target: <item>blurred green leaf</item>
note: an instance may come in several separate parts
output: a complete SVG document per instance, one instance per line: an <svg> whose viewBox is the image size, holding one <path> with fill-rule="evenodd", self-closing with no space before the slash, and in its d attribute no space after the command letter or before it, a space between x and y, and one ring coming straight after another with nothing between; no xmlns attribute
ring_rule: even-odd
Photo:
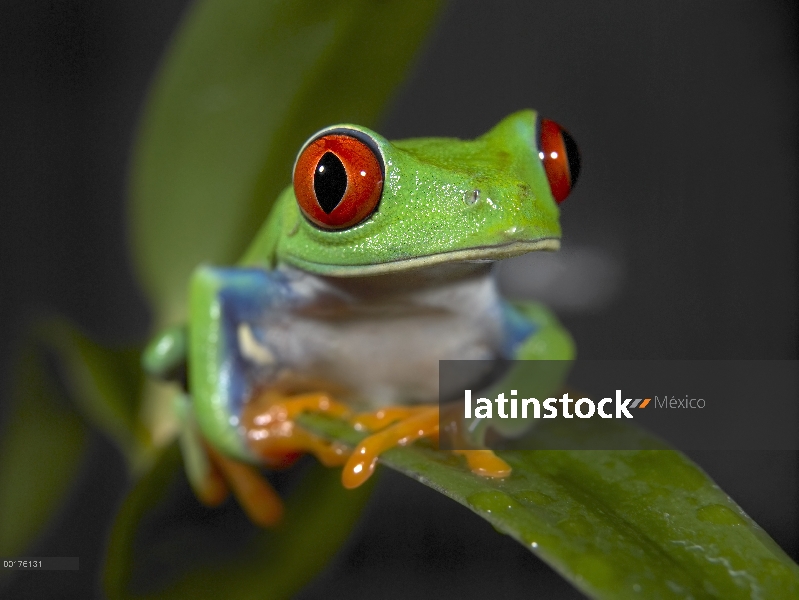
<svg viewBox="0 0 799 600"><path fill-rule="evenodd" d="M0 438L0 533L0 556L21 555L52 518L69 489L85 454L87 438L85 425L57 382L41 343L31 338L25 342L12 367L13 379L9 409L5 416L5 425Z"/></svg>
<svg viewBox="0 0 799 600"><path fill-rule="evenodd" d="M380 461L462 503L542 558L576 587L593 598L742 598L799 598L799 569L764 531L685 456L674 450L579 451L557 450L512 451L497 453L513 467L512 475L505 480L482 478L471 473L459 457L420 446L389 449ZM299 418L304 427L353 446L364 436L345 424L316 415L305 415Z"/></svg>
<svg viewBox="0 0 799 600"><path fill-rule="evenodd" d="M186 282L193 268L202 261L229 263L238 259L261 225L280 190L290 183L291 164L303 140L321 127L341 121L372 125L395 87L401 81L441 2L428 0L345 0L322 3L311 0L201 0L189 14L175 41L153 89L135 153L131 205L134 256L139 276L162 324L180 321L185 315Z"/></svg>
<svg viewBox="0 0 799 600"><path fill-rule="evenodd" d="M41 531L60 505L80 467L86 448L87 425L97 428L120 447L134 471L142 468L147 461L148 435L138 418L138 406L143 382L137 349L107 349L95 343L64 319L49 318L32 327L12 368L13 384L10 407L0 442L0 543L0 554L8 555L22 552Z"/></svg>
<svg viewBox="0 0 799 600"><path fill-rule="evenodd" d="M287 498L283 523L275 529L259 529L249 523L240 510L206 509L199 507L183 477L179 477L181 458L176 444L164 452L153 469L138 482L124 503L112 531L104 581L106 594L111 598L224 598L232 600L251 598L289 598L305 585L327 563L351 530L372 487L352 491L342 489L338 472L314 464ZM236 546L228 547L232 536ZM230 520L231 512L238 518Z"/></svg>
<svg viewBox="0 0 799 600"><path fill-rule="evenodd" d="M50 319L39 324L35 332L43 348L51 353L62 377L70 398L89 422L116 443L128 460L130 466L137 471L146 463L150 436L140 421L139 413L144 381L144 377L140 363L141 348L108 348L94 342L77 328L63 319Z"/></svg>

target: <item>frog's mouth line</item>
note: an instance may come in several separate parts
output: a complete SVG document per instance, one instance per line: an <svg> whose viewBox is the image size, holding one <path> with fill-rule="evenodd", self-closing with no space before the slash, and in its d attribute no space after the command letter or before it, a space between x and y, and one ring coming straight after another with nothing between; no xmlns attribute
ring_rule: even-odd
<svg viewBox="0 0 799 600"><path fill-rule="evenodd" d="M488 247L478 247L444 252L423 256L363 265L333 265L318 263L291 256L285 257L286 262L301 269L314 273L337 277L379 275L421 268L440 264L471 261L496 261L528 253L534 251L557 251L560 247L560 240L556 238L544 238L533 241L516 241L500 245Z"/></svg>

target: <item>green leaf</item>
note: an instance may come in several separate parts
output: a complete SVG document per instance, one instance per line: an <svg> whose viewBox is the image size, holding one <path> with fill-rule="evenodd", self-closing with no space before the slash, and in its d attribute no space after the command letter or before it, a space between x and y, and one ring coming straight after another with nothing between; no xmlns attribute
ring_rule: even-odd
<svg viewBox="0 0 799 600"><path fill-rule="evenodd" d="M147 463L149 456L149 436L138 416L143 383L138 349L110 349L97 344L64 319L48 318L30 328L13 368L13 386L7 424L0 440L0 541L0 554L21 553L44 527L61 503L79 469L86 447L87 425L98 429L121 448L133 471L140 471Z"/></svg>
<svg viewBox="0 0 799 600"><path fill-rule="evenodd" d="M540 556L576 587L593 598L799 598L799 569L764 531L686 457L675 450L529 450L497 453L514 468L508 480L484 478L472 474L459 457L423 447L393 448L381 456L381 462L441 492L469 508ZM324 436L352 445L364 437L344 423L313 414L300 417L302 425ZM647 435L639 431L636 435L646 444Z"/></svg>
<svg viewBox="0 0 799 600"><path fill-rule="evenodd" d="M20 556L44 529L60 505L81 465L87 445L86 427L57 382L40 343L30 338L24 344L12 368L13 383L9 410L5 415L5 426L0 439L0 550L0 556Z"/></svg>
<svg viewBox="0 0 799 600"><path fill-rule="evenodd" d="M51 353L71 399L87 421L116 443L128 460L129 464L134 471L140 470L149 459L149 435L141 421L139 412L144 383L144 377L140 362L141 348L109 348L96 343L74 326L62 319L53 318L38 324L36 335L44 349Z"/></svg>
<svg viewBox="0 0 799 600"><path fill-rule="evenodd" d="M227 509L206 509L199 506L180 471L181 461L177 445L172 445L163 453L153 469L138 482L125 500L112 530L104 579L105 592L111 598L179 598L208 599L290 598L308 582L329 560L350 532L372 488L344 490L338 471L313 464L286 500L286 510L282 524L274 529L258 529L247 521L242 512L228 501Z"/></svg>
<svg viewBox="0 0 799 600"><path fill-rule="evenodd" d="M237 259L252 239L281 189L290 183L291 162L304 139L322 127L338 121L372 125L392 91L403 78L409 62L436 14L440 2L428 0L346 0L320 3L314 0L203 0L188 14L152 91L135 154L132 178L132 234L135 264L161 324L179 321L185 314L186 285L192 269L203 260L226 264Z"/></svg>

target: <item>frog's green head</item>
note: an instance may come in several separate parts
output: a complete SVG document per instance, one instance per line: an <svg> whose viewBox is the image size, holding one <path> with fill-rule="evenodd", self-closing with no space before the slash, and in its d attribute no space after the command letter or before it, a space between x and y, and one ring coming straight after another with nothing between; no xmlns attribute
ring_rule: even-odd
<svg viewBox="0 0 799 600"><path fill-rule="evenodd" d="M342 124L319 131L301 149L294 168L294 184L279 199L270 234L276 259L310 272L335 276L355 276L385 273L456 261L501 259L535 250L557 250L560 236L557 201L563 200L576 180L579 168L577 149L570 137L553 122L539 119L534 111L522 111L507 117L486 134L470 142L446 138L425 138L391 142L363 127Z"/></svg>

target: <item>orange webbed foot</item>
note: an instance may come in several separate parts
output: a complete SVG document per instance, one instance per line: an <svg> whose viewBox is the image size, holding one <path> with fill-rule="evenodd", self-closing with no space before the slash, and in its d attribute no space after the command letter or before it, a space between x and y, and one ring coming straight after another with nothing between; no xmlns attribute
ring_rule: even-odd
<svg viewBox="0 0 799 600"><path fill-rule="evenodd" d="M330 442L295 425L294 419L303 412L313 412L338 417L348 415L348 408L344 405L336 402L326 393L311 393L288 397L275 394L266 393L248 404L242 416L250 449L263 460L266 465L275 468L286 466L303 453L310 453L317 457L324 466L338 466L343 465L349 455L349 449L344 445L334 442Z"/></svg>
<svg viewBox="0 0 799 600"><path fill-rule="evenodd" d="M424 406L422 407L393 407L382 409L376 412L359 415L351 421L357 429L376 431L360 443L351 454L342 472L342 484L349 489L362 485L374 472L379 455L392 447L406 445L420 438L431 438L437 440L439 433L439 410L437 406ZM500 478L508 477L512 470L510 466L490 450L460 450L454 452L465 457L472 472L483 477Z"/></svg>

